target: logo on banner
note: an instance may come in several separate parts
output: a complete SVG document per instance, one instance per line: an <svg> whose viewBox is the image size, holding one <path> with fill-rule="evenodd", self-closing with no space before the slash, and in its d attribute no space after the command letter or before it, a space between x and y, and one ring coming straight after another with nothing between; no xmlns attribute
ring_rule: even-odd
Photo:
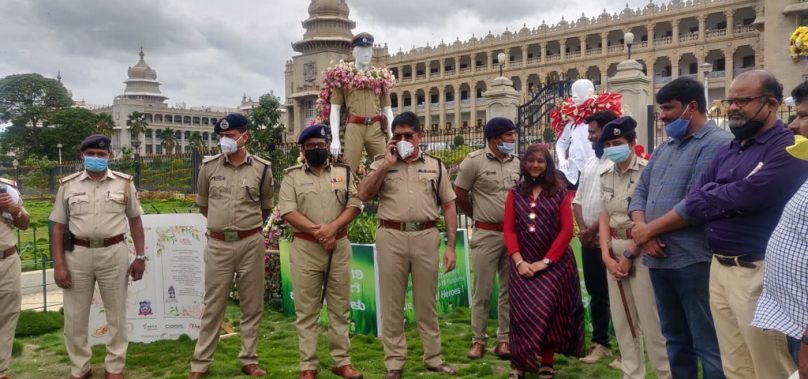
<svg viewBox="0 0 808 379"><path fill-rule="evenodd" d="M139 311L138 316L144 316L153 315L153 312L151 306L151 301L142 301L140 302L139 303Z"/></svg>
<svg viewBox="0 0 808 379"><path fill-rule="evenodd" d="M175 299L175 290L173 286L169 286L168 291L168 293L169 299Z"/></svg>

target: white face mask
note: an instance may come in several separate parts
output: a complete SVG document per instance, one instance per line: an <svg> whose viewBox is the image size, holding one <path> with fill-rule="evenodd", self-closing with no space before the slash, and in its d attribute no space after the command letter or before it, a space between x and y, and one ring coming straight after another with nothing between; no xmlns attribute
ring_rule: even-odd
<svg viewBox="0 0 808 379"><path fill-rule="evenodd" d="M222 137L219 142L222 152L227 155L233 154L237 152L239 148L238 145L238 141L242 138L234 139L227 137Z"/></svg>
<svg viewBox="0 0 808 379"><path fill-rule="evenodd" d="M401 158L401 159L405 159L411 155L415 149L414 145L412 143L403 140L396 143L396 147L398 154Z"/></svg>

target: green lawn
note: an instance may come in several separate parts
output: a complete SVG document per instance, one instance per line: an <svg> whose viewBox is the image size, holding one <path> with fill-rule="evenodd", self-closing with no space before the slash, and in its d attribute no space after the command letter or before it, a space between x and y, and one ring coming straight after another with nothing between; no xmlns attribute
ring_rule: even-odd
<svg viewBox="0 0 808 379"><path fill-rule="evenodd" d="M509 371L509 363L499 359L489 353L483 360L473 361L466 357L471 337L469 325L470 315L468 309L459 309L441 317L442 340L445 360L458 369L458 378L506 378ZM177 341L163 341L150 344L130 343L126 373L128 378L186 378L189 370L188 364L194 348L194 341L185 339ZM296 378L298 366L297 340L293 319L267 309L264 319L259 348L262 366L269 371L268 378ZM69 363L63 342L62 330L58 330L38 337L17 338L25 346L21 356L13 357L9 374L16 378L63 378L69 376ZM381 342L374 337L355 335L352 339L352 359L355 367L366 374L366 378L380 378L384 377L383 352ZM609 359L594 365L585 365L572 358L558 356L555 365L559 378L618 378L622 376L618 371L608 367ZM210 378L229 378L241 376L239 364L237 358L240 348L239 337L222 339L217 350ZM405 369L405 377L442 378L447 376L432 374L424 369L420 359L422 351L416 328L411 328L406 331L410 347L408 364ZM325 334L321 334L319 347L321 378L338 378L328 371L331 360L328 354ZM93 369L95 377L103 377L104 346L95 346L93 350ZM238 307L233 305L228 308L226 319L237 325ZM493 320L488 327L492 333L496 328Z"/></svg>

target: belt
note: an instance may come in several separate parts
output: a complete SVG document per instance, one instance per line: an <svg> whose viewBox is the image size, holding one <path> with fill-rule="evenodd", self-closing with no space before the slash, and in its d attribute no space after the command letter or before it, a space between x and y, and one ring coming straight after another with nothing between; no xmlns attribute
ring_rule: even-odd
<svg viewBox="0 0 808 379"><path fill-rule="evenodd" d="M4 259L9 257L17 253L17 251L16 246L13 246L9 248L3 251L2 251L0 259Z"/></svg>
<svg viewBox="0 0 808 379"><path fill-rule="evenodd" d="M476 228L484 230L502 232L503 230L503 224L501 223L490 223L484 222L476 221L475 220L474 225Z"/></svg>
<svg viewBox="0 0 808 379"><path fill-rule="evenodd" d="M401 231L413 232L414 231L420 231L433 228L436 226L436 221L418 222L402 222L385 220L381 220L381 226L388 229L393 229Z"/></svg>
<svg viewBox="0 0 808 379"><path fill-rule="evenodd" d="M741 255L731 256L723 255L713 252L713 254L717 262L721 265L731 267L735 266L747 268L754 268L758 267L753 263L763 260L761 259L752 257L748 255Z"/></svg>
<svg viewBox="0 0 808 379"><path fill-rule="evenodd" d="M241 240L258 233L261 231L261 228L255 228L255 229L240 231L228 230L221 232L210 230L208 231L208 235L212 238L218 240L228 242L235 242Z"/></svg>
<svg viewBox="0 0 808 379"><path fill-rule="evenodd" d="M631 229L620 229L610 228L610 233L613 238L624 240L628 240L633 239Z"/></svg>
<svg viewBox="0 0 808 379"><path fill-rule="evenodd" d="M78 238L74 238L73 244L81 246L88 248L99 248L108 247L124 241L125 235L123 234L122 234L108 238L100 239L91 239L87 240Z"/></svg>
<svg viewBox="0 0 808 379"><path fill-rule="evenodd" d="M314 235L307 233L301 232L297 232L295 233L294 234L294 238L298 238L312 242L316 243L320 243L320 242ZM337 231L336 238L338 240L347 237L347 231L343 230L338 232Z"/></svg>
<svg viewBox="0 0 808 379"><path fill-rule="evenodd" d="M385 117L382 115L378 115L370 117L364 117L352 114L348 114L347 123L369 125L371 125L377 122L381 122Z"/></svg>

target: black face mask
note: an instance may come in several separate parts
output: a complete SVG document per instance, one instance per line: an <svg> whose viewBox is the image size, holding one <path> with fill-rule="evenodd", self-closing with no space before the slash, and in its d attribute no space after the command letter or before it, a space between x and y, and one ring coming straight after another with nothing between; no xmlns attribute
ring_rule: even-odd
<svg viewBox="0 0 808 379"><path fill-rule="evenodd" d="M533 186L535 186L543 183L544 181L544 173L540 175L535 177L531 176L530 175L526 176L526 180Z"/></svg>
<svg viewBox="0 0 808 379"><path fill-rule="evenodd" d="M765 122L755 119L765 106L767 104L764 102L752 118L748 121L742 125L737 127L730 127L730 130L737 140L743 141L753 137L763 128Z"/></svg>
<svg viewBox="0 0 808 379"><path fill-rule="evenodd" d="M314 149L310 150L305 150L304 154L307 164L315 166L319 166L325 163L330 155L330 151L327 149Z"/></svg>

